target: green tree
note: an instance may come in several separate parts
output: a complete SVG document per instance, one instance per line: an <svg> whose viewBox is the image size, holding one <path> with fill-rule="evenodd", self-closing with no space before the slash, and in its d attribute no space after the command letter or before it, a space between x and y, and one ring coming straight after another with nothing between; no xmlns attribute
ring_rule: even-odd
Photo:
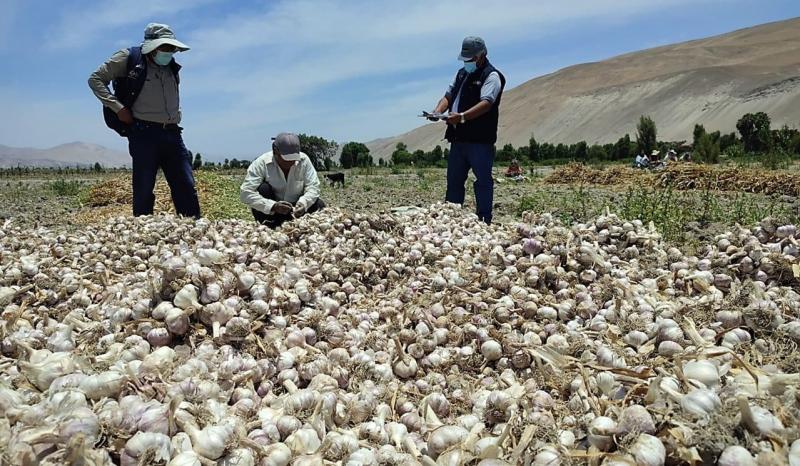
<svg viewBox="0 0 800 466"><path fill-rule="evenodd" d="M698 144L701 137L705 134L706 134L706 130L702 124L696 124L694 128L693 135L693 147L697 147Z"/></svg>
<svg viewBox="0 0 800 466"><path fill-rule="evenodd" d="M230 163L229 159L225 158L224 161L222 168L225 169L226 169L230 168Z"/></svg>
<svg viewBox="0 0 800 466"><path fill-rule="evenodd" d="M202 157L200 153L196 153L194 157L192 166L193 170L198 170L203 166Z"/></svg>
<svg viewBox="0 0 800 466"><path fill-rule="evenodd" d="M719 140L720 147L721 153L726 153L729 148L739 143L736 134L737 133L732 133L734 132L722 135Z"/></svg>
<svg viewBox="0 0 800 466"><path fill-rule="evenodd" d="M94 167L93 165L93 170L96 172L101 172L103 169L99 162L95 162Z"/></svg>
<svg viewBox="0 0 800 466"><path fill-rule="evenodd" d="M793 142L795 138L800 132L796 129L789 128L788 125L784 125L782 128L772 131L772 144L774 148L787 153L794 153L794 147Z"/></svg>
<svg viewBox="0 0 800 466"><path fill-rule="evenodd" d="M536 162L542 160L541 154L540 147L534 136L532 132L529 142L528 149L529 151L528 156L530 160Z"/></svg>
<svg viewBox="0 0 800 466"><path fill-rule="evenodd" d="M560 143L555 147L555 151L554 158L563 160L564 159L568 159L570 156L570 152L569 147L562 143Z"/></svg>
<svg viewBox="0 0 800 466"><path fill-rule="evenodd" d="M555 147L550 143L543 143L539 146L539 150L540 156L539 161L551 160L556 158L556 152Z"/></svg>
<svg viewBox="0 0 800 466"><path fill-rule="evenodd" d="M430 153L430 160L431 164L435 164L441 160L443 159L443 151L441 146L437 145Z"/></svg>
<svg viewBox="0 0 800 466"><path fill-rule="evenodd" d="M343 168L362 167L370 166L374 165L373 159L369 152L369 150L363 143L353 142L349 142L343 146L340 161Z"/></svg>
<svg viewBox="0 0 800 466"><path fill-rule="evenodd" d="M600 160L605 160L609 157L605 147L600 145L595 144L588 148L587 156L589 160L599 161Z"/></svg>
<svg viewBox="0 0 800 466"><path fill-rule="evenodd" d="M800 134L796 135L792 139L790 147L791 147L791 152L792 152L797 155L800 155Z"/></svg>
<svg viewBox="0 0 800 466"><path fill-rule="evenodd" d="M769 151L771 144L770 119L766 113L759 112L754 114L748 113L741 117L735 125L741 136L745 151L761 153Z"/></svg>
<svg viewBox="0 0 800 466"><path fill-rule="evenodd" d="M402 142L398 142L394 151L391 156L391 160L394 165L398 166L409 165L413 159L412 154L408 152L406 144Z"/></svg>
<svg viewBox="0 0 800 466"><path fill-rule="evenodd" d="M324 167L328 169L326 160L329 159L332 161L336 154L339 145L334 141L330 141L318 136L303 134L298 135L301 151L305 153L309 158L314 166L318 169Z"/></svg>
<svg viewBox="0 0 800 466"><path fill-rule="evenodd" d="M585 141L581 141L575 145L573 156L574 159L580 161L585 161L588 157L588 146Z"/></svg>
<svg viewBox="0 0 800 466"><path fill-rule="evenodd" d="M515 151L512 144L505 144L502 149L496 151L495 160L502 162L507 162L511 160L515 155Z"/></svg>
<svg viewBox="0 0 800 466"><path fill-rule="evenodd" d="M639 124L637 126L637 149L640 153L649 154L657 147L657 130L655 122L648 116L640 116Z"/></svg>
<svg viewBox="0 0 800 466"><path fill-rule="evenodd" d="M699 139L694 147L694 158L698 161L706 163L712 163L714 164L719 163L720 151L719 141L714 141L712 136L707 133L703 132Z"/></svg>
<svg viewBox="0 0 800 466"><path fill-rule="evenodd" d="M614 160L627 160L633 158L633 152L635 148L632 148L632 143L629 135L627 133L624 137L620 138L614 146L612 152L611 150L610 157Z"/></svg>

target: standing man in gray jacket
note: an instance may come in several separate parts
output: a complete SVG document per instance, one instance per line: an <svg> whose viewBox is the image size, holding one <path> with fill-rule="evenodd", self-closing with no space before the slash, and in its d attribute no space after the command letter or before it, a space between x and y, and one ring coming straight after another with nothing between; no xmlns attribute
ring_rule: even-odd
<svg viewBox="0 0 800 466"><path fill-rule="evenodd" d="M179 66L173 58L174 53L189 50L188 46L177 40L168 25L152 23L147 25L142 45L120 50L98 68L89 78L89 86L103 105L107 125L128 139L129 151L132 158L133 215L149 215L153 213L155 197L153 193L158 169L162 169L169 185L176 211L179 215L200 217L200 208L191 166L191 154L184 145L179 124L181 120L179 93ZM108 88L113 81L113 94Z"/></svg>

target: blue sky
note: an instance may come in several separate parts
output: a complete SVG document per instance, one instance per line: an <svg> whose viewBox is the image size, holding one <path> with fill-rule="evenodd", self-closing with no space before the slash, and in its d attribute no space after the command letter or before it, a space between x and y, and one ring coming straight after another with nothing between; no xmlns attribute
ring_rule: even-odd
<svg viewBox="0 0 800 466"><path fill-rule="evenodd" d="M743 27L800 16L800 2L794 0L443 0L408 1L316 0L283 1L245 0L0 0L0 144L43 148L74 141L88 141L125 151L125 141L103 126L99 105L85 83L90 73L117 49L140 43L144 27L149 21L171 24L178 37L193 48L177 57L183 65L181 92L186 142L190 149L214 158L234 157L251 159L266 150L268 138L280 131L307 132L342 142L365 141L408 131L421 123L416 114L435 105L460 64L455 60L464 35L484 36L492 62L506 74L510 87L572 64L599 60L630 51L719 34Z"/></svg>

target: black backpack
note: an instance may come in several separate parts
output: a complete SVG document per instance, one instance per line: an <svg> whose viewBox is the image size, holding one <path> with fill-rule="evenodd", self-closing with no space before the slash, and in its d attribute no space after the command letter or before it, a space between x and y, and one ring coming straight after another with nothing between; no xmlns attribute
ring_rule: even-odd
<svg viewBox="0 0 800 466"><path fill-rule="evenodd" d="M113 94L126 108L131 109L142 89L147 75L147 61L142 54L141 46L128 48L129 54L127 61L127 76L112 80ZM106 125L123 137L127 137L130 129L130 126L120 121L116 113L110 108L103 106L103 114ZM180 83L179 75L180 65L173 59L169 65L175 77L177 83Z"/></svg>

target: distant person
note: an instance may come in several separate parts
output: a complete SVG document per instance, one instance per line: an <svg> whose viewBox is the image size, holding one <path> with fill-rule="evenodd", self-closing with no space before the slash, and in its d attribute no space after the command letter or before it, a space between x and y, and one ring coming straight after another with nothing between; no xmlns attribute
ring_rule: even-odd
<svg viewBox="0 0 800 466"><path fill-rule="evenodd" d="M665 164L675 162L679 159L677 157L677 153L674 149L670 149L665 156L663 160L664 165Z"/></svg>
<svg viewBox="0 0 800 466"><path fill-rule="evenodd" d="M465 185L470 168L477 178L473 186L475 194L477 215L483 222L492 223L493 185L492 170L495 152L500 103L506 80L502 73L492 66L487 57L487 48L481 37L467 37L463 40L461 51L458 59L464 62L463 68L458 71L453 81L434 109L434 113L439 113L449 110L448 124L445 136L451 145L447 162L447 185L445 201L464 205Z"/></svg>
<svg viewBox="0 0 800 466"><path fill-rule="evenodd" d="M637 168L647 168L649 165L649 158L642 154L638 154L635 159L635 165L633 165Z"/></svg>
<svg viewBox="0 0 800 466"><path fill-rule="evenodd" d="M245 179L240 188L240 198L243 203L250 207L256 221L272 228L277 228L287 221L322 209L326 206L320 198L320 184L316 170L307 155L300 151L300 142L297 135L290 133L281 133L273 139L272 150L258 157L249 167Z"/></svg>
<svg viewBox="0 0 800 466"><path fill-rule="evenodd" d="M505 173L505 177L512 177L514 178L522 176L522 170L517 160L514 158Z"/></svg>
<svg viewBox="0 0 800 466"><path fill-rule="evenodd" d="M649 165L656 165L659 161L660 150L654 149L651 153L648 159L649 163Z"/></svg>
<svg viewBox="0 0 800 466"><path fill-rule="evenodd" d="M103 105L107 125L128 139L129 151L132 161L133 215L152 215L155 198L153 193L158 169L162 169L170 188L176 212L183 216L200 217L200 208L193 175L191 154L184 145L179 124L182 119L179 96L179 71L182 67L176 63L173 57L175 53L189 50L188 46L176 39L168 25L152 23L145 28L142 45L118 51L89 77L89 86ZM114 94L110 92L108 85L114 81Z"/></svg>

